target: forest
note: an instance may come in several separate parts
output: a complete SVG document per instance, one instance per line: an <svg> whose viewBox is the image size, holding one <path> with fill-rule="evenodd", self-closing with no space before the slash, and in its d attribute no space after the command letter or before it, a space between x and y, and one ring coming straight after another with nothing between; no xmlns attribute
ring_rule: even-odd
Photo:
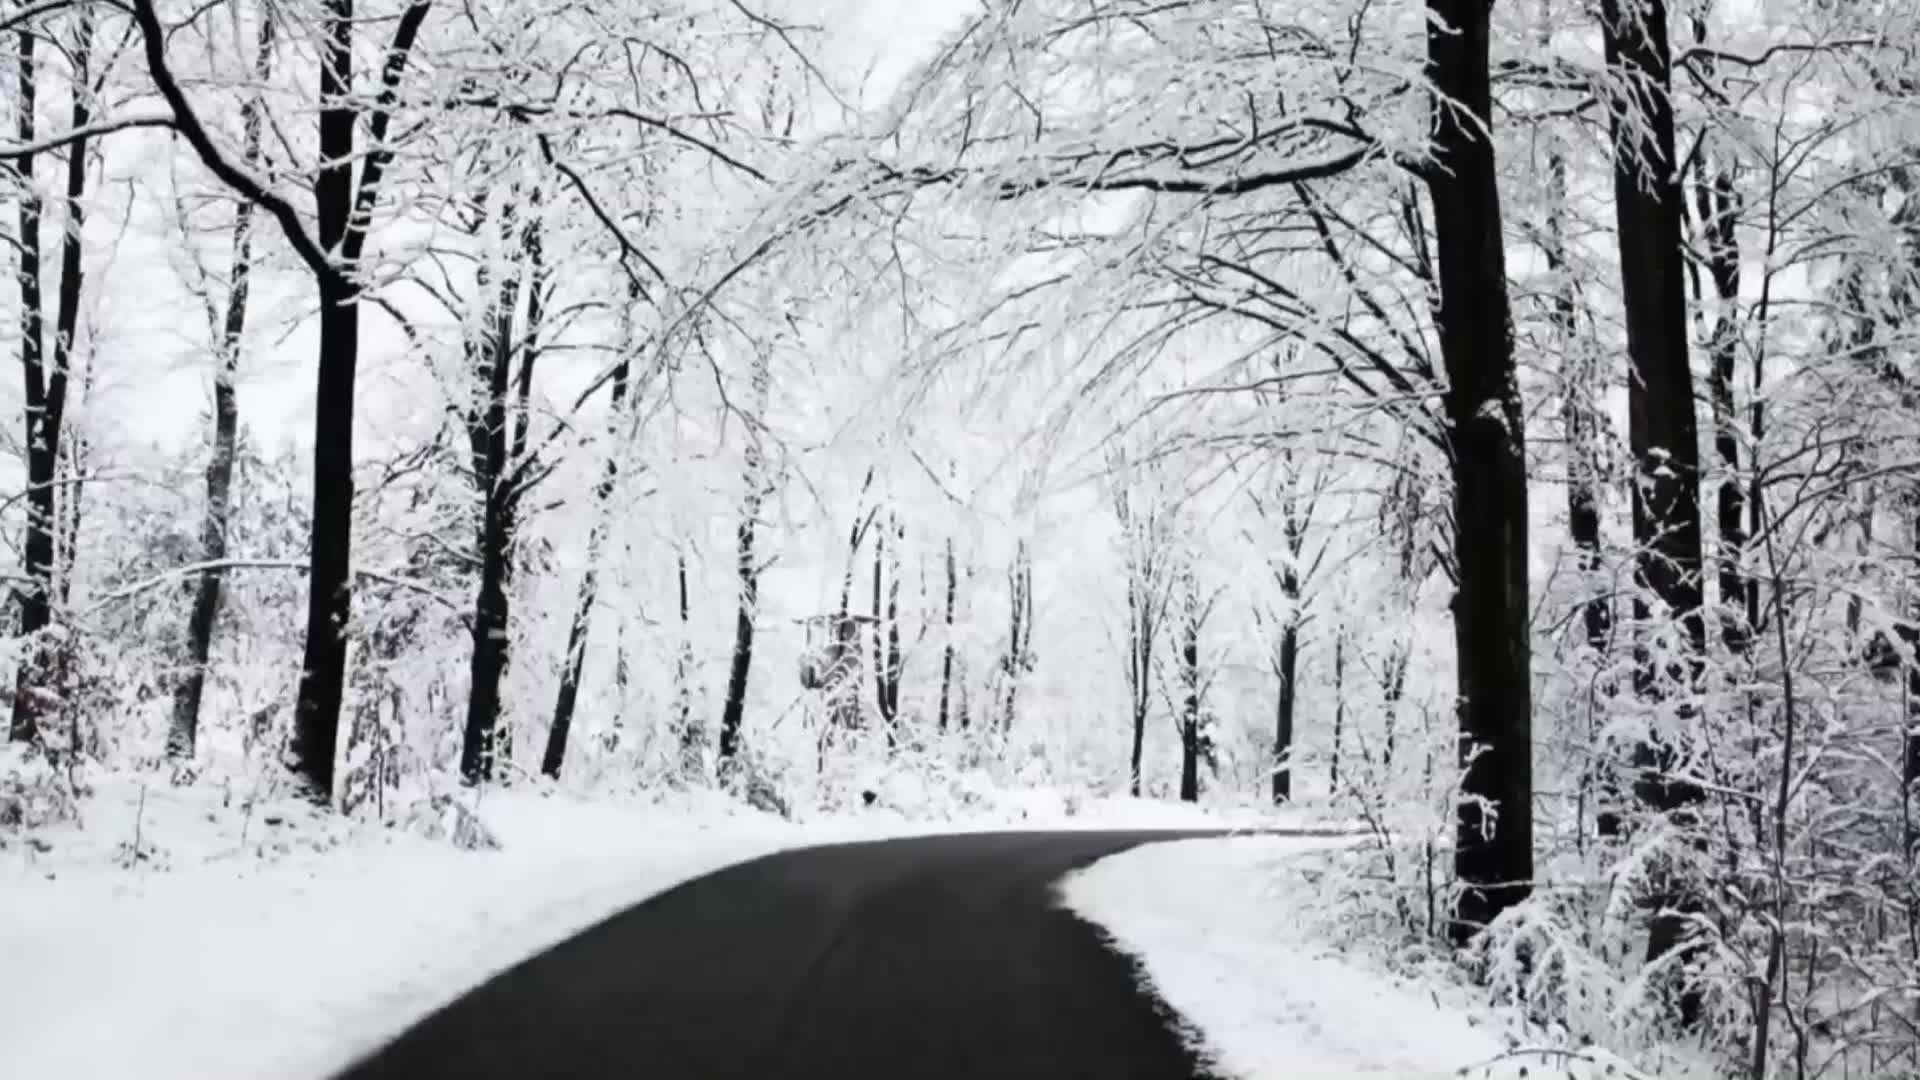
<svg viewBox="0 0 1920 1080"><path fill-rule="evenodd" d="M0 655L10 719L0 758L0 843L79 814L104 777L231 792L379 823L486 788L558 789L605 799L706 789L785 817L894 803L934 817L1023 787L1218 804L1322 807L1370 831L1364 866L1338 886L1347 933L1406 958L1434 958L1568 1038L1648 1053L1684 1042L1743 1077L1920 1076L1920 6L1904 0L943 0L924 9L823 0L197 0L0 1L0 347L18 366L0 385L0 527L13 615Z"/></svg>

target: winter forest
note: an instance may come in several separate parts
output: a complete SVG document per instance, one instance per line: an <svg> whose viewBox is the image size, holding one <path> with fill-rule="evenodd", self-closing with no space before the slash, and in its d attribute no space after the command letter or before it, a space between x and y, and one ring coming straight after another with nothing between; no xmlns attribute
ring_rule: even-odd
<svg viewBox="0 0 1920 1080"><path fill-rule="evenodd" d="M1920 5L1903 0L957 0L920 6L805 0L209 0L7 0L0 15L0 349L6 354L0 524L10 596L0 847L28 845L119 782L375 825L516 787L610 800L703 792L791 819L882 806L933 818L1025 789L1303 811L1360 823L1369 840L1327 880L1339 932L1402 970L1440 969L1569 1041L1751 1078L1920 1076Z"/></svg>

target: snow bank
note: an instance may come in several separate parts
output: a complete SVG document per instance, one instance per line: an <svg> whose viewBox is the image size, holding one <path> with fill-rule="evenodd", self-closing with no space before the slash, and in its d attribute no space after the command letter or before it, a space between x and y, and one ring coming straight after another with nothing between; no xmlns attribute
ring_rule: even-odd
<svg viewBox="0 0 1920 1080"><path fill-rule="evenodd" d="M1241 1080L1274 1080L1294 1076L1389 1077L1400 1080L1462 1076L1497 1080L1544 1075L1569 1080L1636 1075L1615 1057L1601 1053L1517 1050L1494 1019L1444 988L1411 986L1315 943L1307 930L1318 899L1274 869L1280 860L1353 841L1333 838L1246 837L1152 844L1103 860L1062 883L1067 906L1109 931L1119 948L1136 959L1150 987L1195 1029L1195 1044L1223 1075Z"/></svg>
<svg viewBox="0 0 1920 1080"><path fill-rule="evenodd" d="M487 791L475 808L500 850L468 851L411 833L317 815L297 802L246 809L240 796L214 783L178 788L126 774L107 774L79 804L78 823L0 834L0 1076L70 1080L273 1080L326 1075L486 977L645 897L731 863L802 844L1000 828L1192 828L1274 823L1264 817L1128 799L1083 799L1050 791L996 792L987 807L958 821L914 820L885 806L799 825L751 811L714 792L694 792L660 805L612 805L520 791Z"/></svg>
<svg viewBox="0 0 1920 1080"><path fill-rule="evenodd" d="M502 850L473 852L382 829L221 810L205 791L151 787L87 801L84 828L53 830L33 847L18 841L0 859L0 1076L82 1080L266 1080L327 1074L483 978L650 894L710 870L813 838L789 824L724 804L617 808L515 793L489 793L479 810Z"/></svg>

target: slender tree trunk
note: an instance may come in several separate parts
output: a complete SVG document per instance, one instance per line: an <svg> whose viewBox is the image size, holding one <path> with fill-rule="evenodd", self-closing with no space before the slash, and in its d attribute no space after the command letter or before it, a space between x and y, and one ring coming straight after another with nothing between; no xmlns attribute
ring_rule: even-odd
<svg viewBox="0 0 1920 1080"><path fill-rule="evenodd" d="M51 625L56 592L58 507L56 487L67 386L77 337L79 308L84 286L83 245L90 140L81 136L67 145L65 196L66 215L57 288L51 368L47 363L41 271L42 207L31 191L36 154L21 155L14 164L21 181L18 202L22 326L21 355L26 401L26 447L28 462L27 519L23 544L28 582L21 595L20 634L29 638ZM41 695L57 664L41 650L30 648L17 676L10 731L12 740L31 742L39 738L39 715L45 704ZM17 35L18 132L22 143L33 143L36 133L35 110L37 106L36 32L23 29ZM70 130L84 130L90 122L90 50L93 24L90 10L81 8L74 50L70 113Z"/></svg>
<svg viewBox="0 0 1920 1080"><path fill-rule="evenodd" d="M1200 762L1202 757L1201 684L1199 641L1201 626L1200 600L1197 583L1189 570L1184 575L1183 587L1180 650L1180 671L1184 693L1180 726L1182 749L1182 758L1179 797L1184 802L1197 802L1200 792Z"/></svg>
<svg viewBox="0 0 1920 1080"><path fill-rule="evenodd" d="M1699 458L1685 304L1682 195L1677 174L1667 17L1663 0L1603 0L1605 60L1622 85L1631 87L1633 116L1614 115L1615 193L1631 377L1629 391L1630 443L1639 471L1635 487L1636 615L1643 620L1651 614L1647 596L1658 598L1681 624L1687 656L1672 672L1665 671L1644 639L1637 651L1636 690L1644 700L1658 700L1677 690L1682 698L1679 727L1683 732L1692 715L1705 650L1702 533L1699 499ZM1696 782L1675 774L1686 756L1679 732L1645 738L1634 748L1635 796L1643 806L1685 828L1705 796ZM1650 934L1649 959L1658 960L1677 948L1700 898L1671 879L1656 886L1648 901L1658 908ZM1681 999L1682 1022L1692 1023L1701 1003L1691 990Z"/></svg>
<svg viewBox="0 0 1920 1080"><path fill-rule="evenodd" d="M468 709L463 733L460 768L463 780L470 785L490 781L495 773L497 729L501 707L501 687L510 659L510 584L517 533L519 503L513 447L523 442L525 400L518 411L509 406L522 275L514 273L503 283L499 297L489 298L479 344L469 351L480 386L482 406L468 414L467 423L475 477L482 508L477 540L482 567L473 614ZM523 254L537 231L537 217L522 237L515 237ZM530 340L520 363L524 372L531 365L537 350ZM532 300L542 287L536 276L526 290ZM511 235L514 228L510 210L501 235ZM529 332L537 330L537 319L529 316ZM509 427L517 422L517 429L510 442ZM483 294L488 286L483 275L479 288Z"/></svg>
<svg viewBox="0 0 1920 1080"><path fill-rule="evenodd" d="M1031 559L1026 541L1022 539L1017 546L1014 566L1009 575L1010 595L1010 628L1008 650L1001 664L1006 681L1002 733L1012 731L1017 712L1017 696L1022 677L1031 665L1031 597L1032 575Z"/></svg>
<svg viewBox="0 0 1920 1080"><path fill-rule="evenodd" d="M1287 559L1279 574L1279 583L1287 608L1275 662L1275 672L1279 681L1277 700L1271 796L1275 804L1290 802L1293 794L1292 775L1296 696L1296 676L1302 615L1302 576L1300 562L1304 547L1306 525L1296 492L1290 494L1282 523Z"/></svg>
<svg viewBox="0 0 1920 1080"><path fill-rule="evenodd" d="M676 549L676 582L680 633L675 666L675 685L682 766L683 774L689 776L704 774L704 738L695 720L693 674L694 667L693 638L687 550L684 542Z"/></svg>
<svg viewBox="0 0 1920 1080"><path fill-rule="evenodd" d="M743 742L744 710L751 669L758 598L759 571L756 547L756 529L764 500L768 493L762 424L770 393L771 357L758 354L751 375L749 424L744 469L745 489L736 536L736 567L740 584L731 661L721 717L717 749L720 769L725 770L736 760Z"/></svg>
<svg viewBox="0 0 1920 1080"><path fill-rule="evenodd" d="M1577 551L1583 589L1590 593L1581 610L1587 646L1603 654L1611 643L1612 607L1601 577L1603 571L1600 502L1601 475L1599 446L1605 419L1596 404L1597 384L1594 358L1578 339L1577 308L1572 272L1567 253L1567 165L1564 152L1556 141L1549 154L1549 202L1545 262L1553 275L1552 322L1562 350L1562 410L1564 427L1570 537Z"/></svg>
<svg viewBox="0 0 1920 1080"><path fill-rule="evenodd" d="M557 780L562 770L584 669L584 662L593 609L597 599L598 571L608 526L609 501L618 482L619 466L617 454L610 453L595 492L595 522L589 537L586 563L570 622L566 654L542 763L542 774ZM624 359L614 369L609 412L617 422L628 392L630 364ZM684 563L681 559L683 599L684 604Z"/></svg>
<svg viewBox="0 0 1920 1080"><path fill-rule="evenodd" d="M29 484L33 483L34 466L44 405L44 302L41 284L41 204L34 192L36 154L29 152L15 158L14 167L17 177L18 285L21 306L20 359L27 394L24 429L29 462ZM16 36L16 136L19 143L30 147L37 139L36 34L24 28ZM10 724L11 741L33 742L38 739L38 710L31 696L38 673L33 670L31 649L20 665ZM45 567L35 567L29 550L26 569L27 587L18 593L20 606L17 630L25 636L43 629L49 620L47 596L43 586ZM29 505L29 530L33 508Z"/></svg>
<svg viewBox="0 0 1920 1080"><path fill-rule="evenodd" d="M1449 927L1455 941L1462 944L1529 893L1533 872L1532 833L1531 694L1527 560L1528 502L1524 453L1524 423L1517 383L1494 149L1484 132L1490 131L1490 0L1429 0L1427 76L1436 96L1431 113L1434 163L1426 177L1434 213L1439 285L1436 325L1448 382L1445 409L1454 483L1453 501L1458 588L1454 603L1462 786L1456 821L1455 872L1463 888Z"/></svg>
<svg viewBox="0 0 1920 1080"><path fill-rule="evenodd" d="M1296 694L1296 678L1299 644L1299 620L1290 616L1283 625L1276 667L1279 683L1276 711L1275 762L1271 782L1271 797L1276 805L1289 803L1293 796L1292 780Z"/></svg>
<svg viewBox="0 0 1920 1080"><path fill-rule="evenodd" d="M1752 630L1745 617L1747 587L1741 559L1747 540L1745 527L1746 503L1739 458L1740 423L1733 391L1740 340L1739 319L1740 255L1736 229L1740 203L1732 176L1722 164L1703 165L1698 181L1696 202L1706 240L1708 276L1713 285L1717 306L1709 338L1709 394L1714 426L1714 448L1722 474L1716 484L1721 638L1731 654L1744 655L1751 646Z"/></svg>
<svg viewBox="0 0 1920 1080"><path fill-rule="evenodd" d="M502 497L490 498L484 512L481 575L474 612L468 711L463 735L460 767L463 780L470 785L493 780L495 773L497 723L501 706L501 686L510 658L509 620L512 537L515 531L513 500Z"/></svg>
<svg viewBox="0 0 1920 1080"><path fill-rule="evenodd" d="M180 760L193 757L212 638L221 605L228 545L229 516L238 424L235 377L246 324L252 269L252 226L256 208L249 200L236 201L229 289L218 341L213 386L214 421L212 450L206 473L207 498L202 526L202 557L210 565L197 579L188 632L186 672L176 689L167 742L167 755ZM260 159L263 122L260 101L252 96L241 105L244 166L252 171ZM274 19L262 17L254 72L261 86L271 77Z"/></svg>
<svg viewBox="0 0 1920 1080"><path fill-rule="evenodd" d="M1340 770L1346 706L1345 691L1345 659L1346 631L1343 626L1336 634L1333 663L1333 673L1335 705L1333 718L1331 755L1329 781L1330 791L1337 792L1340 786Z"/></svg>
<svg viewBox="0 0 1920 1080"><path fill-rule="evenodd" d="M873 619L874 654L874 675L877 707L882 721L889 750L897 749L899 734L897 728L899 637L897 621L899 585L898 554L895 550L891 566L888 561L887 528L877 530L874 553L871 614Z"/></svg>
<svg viewBox="0 0 1920 1080"><path fill-rule="evenodd" d="M953 540L948 536L945 547L945 604L944 608L941 683L938 712L939 731L948 731L950 720L949 714L955 662L955 611L957 595L957 569Z"/></svg>
<svg viewBox="0 0 1920 1080"><path fill-rule="evenodd" d="M319 310L309 594L304 647L288 765L312 801L331 803L346 663L346 634L352 618L351 571L354 400L359 347L359 306L362 290L350 260L337 274L319 276ZM319 154L322 162L314 185L318 244L323 252L343 251L353 227L356 110L352 105L354 12L352 0L326 0L326 34L319 66Z"/></svg>
<svg viewBox="0 0 1920 1080"><path fill-rule="evenodd" d="M1138 798L1142 793L1144 740L1150 701L1151 664L1155 629L1150 606L1151 600L1135 569L1130 571L1127 593L1129 616L1128 684L1132 727L1131 738L1129 784L1130 794Z"/></svg>

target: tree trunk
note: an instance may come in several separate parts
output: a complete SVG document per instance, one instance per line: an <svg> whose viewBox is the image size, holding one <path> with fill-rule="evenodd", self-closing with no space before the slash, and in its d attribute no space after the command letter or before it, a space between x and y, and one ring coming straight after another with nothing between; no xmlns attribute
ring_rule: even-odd
<svg viewBox="0 0 1920 1080"><path fill-rule="evenodd" d="M770 395L771 357L757 354L751 375L748 435L744 466L745 491L736 536L736 566L740 584L733 647L720 725L717 750L720 769L726 770L736 759L742 747L745 699L750 677L755 632L754 620L758 604L758 571L755 533L762 506L768 492L762 424Z"/></svg>
<svg viewBox="0 0 1920 1080"><path fill-rule="evenodd" d="M1747 538L1745 528L1746 503L1739 458L1740 421L1736 408L1734 384L1740 339L1739 320L1740 255L1736 227L1740 204L1732 177L1723 164L1703 164L1697 183L1696 203L1706 239L1707 268L1717 304L1709 340L1709 392L1714 428L1714 447L1721 473L1715 489L1719 548L1719 617L1722 641L1732 655L1744 655L1751 646L1753 632L1745 617L1747 585L1741 562Z"/></svg>
<svg viewBox="0 0 1920 1080"><path fill-rule="evenodd" d="M1276 712L1276 726L1273 773L1271 779L1271 797L1276 805L1290 802L1293 796L1292 779L1299 625L1298 617L1291 617L1283 624L1276 668L1279 682Z"/></svg>
<svg viewBox="0 0 1920 1080"><path fill-rule="evenodd" d="M1150 700L1150 685L1154 626L1150 611L1150 596L1131 570L1127 593L1129 620L1128 684L1132 721L1129 781L1130 794L1137 798L1142 794L1144 739Z"/></svg>
<svg viewBox="0 0 1920 1080"><path fill-rule="evenodd" d="M481 405L467 413L466 422L475 483L482 507L477 539L481 570L471 624L472 641L467 718L463 731L460 766L463 781L474 785L494 778L495 736L501 702L500 687L509 659L509 583L516 528L517 499L509 472L509 394L520 277L511 272L497 297L487 297L478 341L469 346L468 358L479 384ZM477 289L484 297L490 285L483 269ZM511 205L503 234L512 230Z"/></svg>
<svg viewBox="0 0 1920 1080"><path fill-rule="evenodd" d="M318 276L319 315L308 611L289 765L308 798L323 805L331 803L345 672L347 632L352 615L351 570L354 399L359 346L359 306L362 290L352 261L345 258L337 274ZM353 222L356 109L352 106L354 13L352 0L326 0L326 38L319 67L319 155L322 162L314 184L318 247L325 252L346 254Z"/></svg>
<svg viewBox="0 0 1920 1080"><path fill-rule="evenodd" d="M676 549L676 580L680 631L675 668L675 687L678 715L682 771L687 776L704 774L704 739L695 721L693 681L693 637L687 553L684 542Z"/></svg>
<svg viewBox="0 0 1920 1080"><path fill-rule="evenodd" d="M1434 162L1426 176L1434 211L1439 285L1436 325L1448 381L1445 405L1454 484L1453 501L1458 588L1454 603L1462 789L1456 815L1455 873L1463 887L1449 929L1461 945L1528 894L1533 876L1530 653L1528 637L1527 508L1523 417L1517 384L1494 151L1490 139L1490 0L1429 0L1427 76L1436 96L1431 109Z"/></svg>
<svg viewBox="0 0 1920 1080"><path fill-rule="evenodd" d="M1186 802L1197 802L1200 792L1200 763L1202 756L1202 730L1200 693L1199 640L1201 625L1200 601L1197 584L1189 574L1183 588L1183 609L1181 622L1180 667L1184 696L1182 705L1181 728L1182 759L1179 798Z"/></svg>
<svg viewBox="0 0 1920 1080"><path fill-rule="evenodd" d="M176 689L167 742L168 756L186 760L194 755L212 637L221 604L225 575L231 495L238 425L235 378L246 322L252 270L252 226L255 210L253 203L243 199L236 202L229 288L223 322L219 328L213 388L214 420L212 453L206 471L207 498L202 527L202 557L209 565L197 579L188 632L186 673ZM250 96L241 106L244 166L252 171L260 159L263 122L259 98ZM271 77L274 19L261 18L255 69L257 81L264 86Z"/></svg>
<svg viewBox="0 0 1920 1080"><path fill-rule="evenodd" d="M1011 732L1016 718L1018 689L1024 673L1031 667L1031 597L1032 575L1031 559L1026 541L1021 539L1017 546L1014 566L1009 574L1010 596L1010 628L1008 650L1001 664L1006 681L1002 732Z"/></svg>
<svg viewBox="0 0 1920 1080"><path fill-rule="evenodd" d="M1606 61L1622 85L1633 86L1635 117L1614 116L1615 189L1628 355L1632 375L1629 388L1630 444L1639 473L1635 487L1636 616L1643 621L1651 615L1648 595L1661 601L1683 628L1686 658L1672 670L1663 670L1647 641L1637 647L1636 690L1645 701L1681 694L1679 729L1688 726L1705 650L1698 436L1688 351L1682 235L1683 207L1676 160L1667 21L1664 0L1604 0L1603 24ZM1678 732L1652 735L1634 748L1635 796L1643 806L1685 828L1704 795L1696 783L1673 773L1686 756ZM1650 935L1649 959L1657 960L1677 947L1698 898L1671 881L1657 885L1648 902L1659 906ZM1688 992L1681 1003L1682 1022L1692 1022L1700 1005L1697 994Z"/></svg>
<svg viewBox="0 0 1920 1080"><path fill-rule="evenodd" d="M584 668L585 653L597 594L598 569L608 527L607 517L609 501L617 483L619 467L617 455L610 453L601 478L595 488L595 523L589 536L586 564L570 621L567 648L554 710L542 761L542 774L557 780L562 769ZM628 391L629 365L624 359L614 370L609 410L614 418L619 418ZM684 564L682 560L682 587L684 592Z"/></svg>
<svg viewBox="0 0 1920 1080"><path fill-rule="evenodd" d="M515 527L513 501L502 491L489 499L483 515L481 552L482 566L473 619L473 650L470 663L470 689L466 722L463 733L460 768L463 781L471 785L489 781L495 777L496 738L501 702L501 686L510 658L509 620L511 561Z"/></svg>
<svg viewBox="0 0 1920 1080"><path fill-rule="evenodd" d="M1333 719L1329 787L1330 791L1338 792L1340 784L1340 771L1346 702L1344 690L1346 630L1343 626L1336 634L1334 647L1333 674L1335 703Z"/></svg>
<svg viewBox="0 0 1920 1080"><path fill-rule="evenodd" d="M41 205L33 190L37 154L20 154L13 162L17 180L18 280L21 322L20 359L27 395L24 420L30 486L34 480L44 402L44 304L41 283ZM24 28L17 35L17 67L16 138L22 146L31 146L36 140L37 79L36 74L36 36ZM33 742L38 740L38 704L31 695L38 673L33 670L30 648L20 663L9 731L11 741ZM35 567L29 548L26 569L27 587L18 593L20 608L17 629L24 637L42 630L49 621L48 599L44 586L45 566ZM28 527L31 534L34 509L30 501Z"/></svg>
<svg viewBox="0 0 1920 1080"><path fill-rule="evenodd" d="M948 731L950 720L949 714L955 662L955 611L957 595L957 570L953 539L949 537L946 541L944 565L945 569L945 595L941 682L938 712L939 731Z"/></svg>
<svg viewBox="0 0 1920 1080"><path fill-rule="evenodd" d="M51 368L47 363L41 271L41 205L31 191L35 154L21 155L14 164L21 181L19 200L20 285L22 314L21 358L25 385L28 480L24 552L28 582L21 596L20 635L27 638L46 629L52 621L57 555L58 501L56 487L67 388L77 336L79 309L84 285L83 236L90 139L79 137L67 144L65 197L66 215L57 288ZM30 648L18 674L10 730L12 740L31 742L39 737L39 714L45 703L40 694L52 673L33 661L38 652ZM90 49L93 23L90 11L82 8L73 56L70 130L83 131L90 122ZM18 35L18 129L23 144L34 142L37 80L35 32L22 29Z"/></svg>
<svg viewBox="0 0 1920 1080"><path fill-rule="evenodd" d="M896 749L898 744L897 716L898 710L900 643L898 623L899 559L897 550L892 551L893 559L889 564L887 540L889 529L882 528L877 531L874 555L871 611L874 629L874 671L877 707L882 721L889 750Z"/></svg>
<svg viewBox="0 0 1920 1080"><path fill-rule="evenodd" d="M1587 647L1600 654L1609 648L1612 629L1612 604L1602 580L1601 497L1600 442L1606 421L1596 402L1599 391L1595 359L1579 340L1574 280L1567 252L1567 164L1564 152L1556 141L1549 154L1549 200L1545 262L1553 277L1551 319L1562 350L1562 403L1567 481L1569 534L1578 554L1581 588L1589 594L1581 609Z"/></svg>

